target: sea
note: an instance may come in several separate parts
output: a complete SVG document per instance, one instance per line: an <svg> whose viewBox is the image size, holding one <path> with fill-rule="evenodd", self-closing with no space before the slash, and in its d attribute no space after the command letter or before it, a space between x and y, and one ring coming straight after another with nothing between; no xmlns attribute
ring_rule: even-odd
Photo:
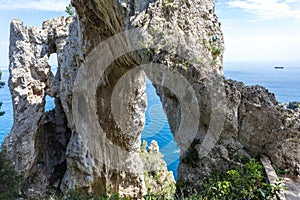
<svg viewBox="0 0 300 200"><path fill-rule="evenodd" d="M270 92L274 93L279 102L283 102L300 101L300 61L289 61L281 62L272 61L268 62L224 62L224 73L226 78L241 81L248 85L261 85L267 88ZM142 134L142 140L146 140L149 145L153 139L159 143L160 151L164 156L164 160L166 161L168 169L173 172L175 179L177 179L177 167L178 169L180 151L177 144L174 140L168 122L167 118L164 112L159 98L156 93L154 88L149 80L146 81L147 91L147 99L148 103L145 115L146 119L146 122L144 130ZM10 93L7 84L9 73L7 67L0 67L3 73L2 76L2 81L7 82L4 88L0 89L0 100L3 104L1 110L5 111L5 115L0 117L0 145L4 140L4 139L10 131L13 123L13 112ZM46 110L50 110L54 108L54 103L53 99L47 96L46 99ZM275 69L274 66L283 66L285 69Z"/></svg>

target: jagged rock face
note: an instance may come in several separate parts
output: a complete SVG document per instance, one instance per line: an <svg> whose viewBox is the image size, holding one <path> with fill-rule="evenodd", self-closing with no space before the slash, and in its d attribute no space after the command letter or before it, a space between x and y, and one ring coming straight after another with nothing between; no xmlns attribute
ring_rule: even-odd
<svg viewBox="0 0 300 200"><path fill-rule="evenodd" d="M242 164L244 159L265 155L269 157L273 164L280 168L299 174L300 170L300 147L299 143L300 135L300 131L297 116L299 116L299 110L293 111L279 106L274 95L265 88L260 86L246 86L241 82L230 80L225 80L226 94L226 106L224 110L226 114L226 118L222 132L217 143L207 156L202 159L197 147L203 140L195 140L190 147L186 156L181 159L181 163L178 170L179 178L186 182L187 189L196 188L202 184L203 179L216 171L225 171L229 168Z"/></svg>
<svg viewBox="0 0 300 200"><path fill-rule="evenodd" d="M121 195L139 199L146 190L142 161L140 157L140 136L145 122L144 115L146 106L145 75L151 80L156 89L168 118L172 132L181 150L180 164L178 172L179 178L193 183L193 189L201 184L201 178L208 175L217 169L224 170L233 165L239 164L239 158L267 154L277 166L299 171L299 126L281 117L290 114L285 110L280 112L276 109L277 103L273 95L261 87L247 87L240 83L223 80L222 60L223 38L217 18L214 13L214 3L210 0L167 0L112 1L98 0L72 0L79 16L72 18L60 18L45 22L41 28L26 28L19 20L14 20L11 25L10 52L10 78L9 85L12 95L14 107L14 125L3 146L6 150L17 171L25 173L30 181L35 196L42 196L48 186L53 186L65 192L69 189L81 189L98 194L117 192ZM53 75L47 62L51 53L58 53L58 72ZM56 108L50 112L44 112L46 94L56 98ZM119 39L108 40L117 34Z"/></svg>
<svg viewBox="0 0 300 200"><path fill-rule="evenodd" d="M15 20L11 23L10 50L10 80L9 84L13 99L15 115L13 129L3 145L9 158L18 172L24 173L30 182L32 197L41 198L51 185L64 191L75 188L83 188L96 193L113 193L118 192L122 195L137 197L142 195L144 182L142 168L138 168L138 161L131 160L134 153L138 158L140 136L144 123L144 114L146 105L145 94L144 74L139 72L132 77L127 89L120 93L124 99L126 95L132 108L130 118L126 122L131 120L136 131L133 135L121 132L110 124L110 96L112 89L105 84L116 84L115 80L119 80L108 74L112 78L108 80L103 80L99 87L99 93L95 100L105 101L105 105L99 104L99 110L102 124L108 123L104 129L107 133L97 131L82 135L77 134L73 118L74 114L81 112L80 108L72 108L73 86L82 57L82 38L77 20L71 17L65 18L64 17L44 22L42 28L25 28L21 21ZM127 160L121 160L121 155L114 153L105 143L105 134L110 135L109 139L128 150ZM128 171L121 172L109 168L109 164L117 159L119 155L121 162L130 162ZM57 75L52 74L47 60L52 53L57 53L58 61ZM45 95L55 97L56 108L50 112L45 112ZM115 77L123 74L116 71Z"/></svg>
<svg viewBox="0 0 300 200"><path fill-rule="evenodd" d="M266 89L260 86L246 86L241 83L228 80L226 83L229 89L227 93L239 93L240 98L236 99L240 102L234 110L237 115L233 121L238 122L237 131L224 130L224 135L230 133L237 134L237 138L244 147L244 148L251 156L258 156L264 154L268 156L274 164L283 169L288 169L299 174L300 170L300 144L299 146L300 133L299 124L297 124L297 116L299 116L299 110L294 111L287 109L280 109L279 105L275 98L275 96ZM289 119L295 123L291 126ZM286 117L290 114L290 118Z"/></svg>
<svg viewBox="0 0 300 200"><path fill-rule="evenodd" d="M93 49L115 35L126 31L130 37L125 39L134 46L139 42L146 52L141 49L121 56L105 72L105 78L99 85L97 93L97 109L98 113L95 117L103 129L103 133L96 133L109 138L115 144L121 146L133 153L139 151L131 146L137 146L138 140L129 141L126 137L136 137L140 132L121 137L120 128L116 126L112 117L110 105L110 96L118 80L127 72L139 64L152 62L164 65L167 71L178 71L186 79L189 86L193 87L196 91L201 89L206 90L207 85L203 84L202 80L209 76L218 77L223 75L221 64L222 60L223 38L217 18L214 13L214 2L201 0L193 1L165 1L161 0L153 1L90 1L74 0L73 3L79 16L83 38L83 53L86 58L93 54ZM106 187L115 190L113 177L117 176L120 181L121 188L130 188L128 184L122 185L122 176L115 174L115 170L110 171L108 166L114 158L113 154L97 153L97 149L92 150L89 146L99 145L101 143L94 144L88 137L82 136L83 151L76 155L69 155L70 167L64 181L65 185L73 187L77 185L89 187L95 181L94 174L104 177ZM179 100L174 93L164 85L169 79L149 66L145 71L157 89L170 122L171 128L182 150L187 149L194 136L177 134L181 118L183 106L179 104ZM104 164L106 175L101 174L103 169L78 169L77 164L88 166L88 161L79 161L80 156L84 155L88 153L92 159ZM132 193L140 191L142 174L127 174L126 179L137 180L129 184L134 185ZM129 82L137 91L138 96L144 92L133 83ZM107 58L111 54L117 57L113 49L104 54ZM186 85L177 84L182 92L187 91ZM82 171L88 174L88 178L81 177ZM127 194L131 191L117 190L122 194ZM193 103L186 93L185 99L189 102ZM90 99L94 96L87 94L85 99ZM205 127L200 126L202 130L200 134L204 134ZM135 77L137 82L141 75ZM98 138L97 134L90 138ZM106 156L105 162L100 160ZM110 43L111 48L117 47ZM137 30L133 33L127 30ZM143 105L140 100L137 104ZM189 128L187 123L184 128ZM98 129L96 124L93 129ZM140 38L136 42L134 38ZM198 100L202 97L198 94ZM80 129L84 129L84 123ZM105 149L111 149L107 145ZM91 182L82 181L87 179ZM90 85L88 81L85 85ZM96 109L91 106L91 110ZM79 141L75 137L74 141ZM121 139L116 140L117 136ZM100 142L105 138L99 139ZM218 53L213 51L221 51ZM203 102L200 106L204 106ZM190 107L186 109L194 109ZM76 142L72 146L76 146Z"/></svg>
<svg viewBox="0 0 300 200"><path fill-rule="evenodd" d="M59 186L59 182L63 175L66 168L66 147L68 143L71 131L68 127L67 113L68 108L66 96L59 95L65 91L72 92L63 84L69 81L66 77L60 77L61 73L66 67L64 63L77 58L62 59L65 50L67 38L75 34L69 32L76 22L71 18L66 18L62 17L49 21L44 22L41 28L30 27L26 28L20 20L13 20L11 24L10 45L10 70L9 87L12 95L14 114L14 123L10 134L6 139L3 145L9 158L12 162L18 172L24 173L29 180L34 192L38 195L43 193L48 185ZM58 53L58 60L65 60L58 66L58 73L54 75L48 62L49 56L53 53ZM54 97L56 106L54 110L50 112L45 112L45 101L46 95Z"/></svg>

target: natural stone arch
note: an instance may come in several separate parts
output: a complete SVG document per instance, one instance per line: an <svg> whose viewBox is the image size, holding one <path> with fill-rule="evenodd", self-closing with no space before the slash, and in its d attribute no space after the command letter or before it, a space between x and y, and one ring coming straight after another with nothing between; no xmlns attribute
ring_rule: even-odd
<svg viewBox="0 0 300 200"><path fill-rule="evenodd" d="M37 29L30 29L30 37L35 39L42 38L38 43L41 54L33 56L35 60L41 55L48 56L53 53L57 52L59 65L58 72L52 81L50 77L46 78L47 86L40 98L44 98L46 93L57 98L61 105L66 117L65 119L68 124L66 127L70 128L69 133L62 138L68 145L65 155L67 159L67 169L64 175L63 183L60 187L64 191L69 188L76 188L81 187L96 188L99 182L98 177L109 177L109 173L104 170L97 171L91 168L93 164L99 165L89 158L89 149L82 149L82 142L75 128L73 117L73 112L77 109L72 107L73 93L73 85L81 62L99 42L121 31L125 30L131 26L143 26L137 18L144 16L141 13L148 9L153 11L160 16L160 11L163 13L166 8L163 8L159 1L151 1L143 3L137 2L133 5L127 4L128 8L124 10L125 3L103 1L99 3L105 8L102 11L98 6L95 11L92 4L87 4L83 1L73 1L74 5L78 7L79 19L79 25L76 18L73 22L71 18L66 19L62 18L44 22L40 31ZM24 169L24 172L31 174L39 170L35 167L45 158L44 153L47 150L37 147L45 142L45 138L38 137L30 144L32 156L18 155L14 155L17 150L16 146L9 147L17 143L5 144L12 159L21 158L22 162L17 164L17 170ZM149 47L144 46L144 51L132 53L123 57L116 66L118 66L117 71L122 71L122 66L134 66L140 62L139 56L149 59L150 55L145 54ZM43 129L43 125L39 124L39 120L44 117L44 113L35 110L31 112L36 118L32 119L32 124L27 124L29 136L34 137ZM160 53L154 52L153 61L160 63L167 62L171 59L168 53ZM14 21L11 35L16 36L19 32L26 34L27 30ZM139 184L135 184L137 188L140 192L134 192L134 195L141 195L143 188L143 180L139 180ZM113 14L110 21L104 20L102 13L107 13L111 8L114 11L108 13ZM22 135L16 136L14 129L8 137L13 137L27 141L30 140ZM51 166L47 173L42 175L40 178L48 182L51 177L50 171ZM97 20L89 21L93 18L99 20L103 26L101 30L96 26L92 26ZM159 40L152 44L152 49L157 50L153 47L168 39L163 37L162 41ZM131 22L127 21L127 16L135 16L136 20ZM104 143L99 143L97 147L103 150L106 149ZM146 38L148 33L144 32L140 29L142 38ZM179 67L188 74L194 72L183 70L182 59ZM212 33L220 30L215 30L213 25L210 26ZM18 41L26 42L26 38L20 37ZM142 76L138 75L132 82L139 80ZM17 123L13 126L19 130L21 126ZM116 184L117 191L122 192L117 182ZM16 46L13 40L11 42L11 48ZM169 17L167 19L162 18L164 22L168 23ZM215 16L211 15L212 19L217 23ZM78 100L84 101L84 98L78 96ZM187 9L190 9L188 5L181 5ZM115 18L114 12L118 14L118 19ZM155 6L159 7L159 11L155 11ZM35 41L29 41L29 47ZM199 78L197 74L190 77ZM203 30L204 37L210 37L210 35L205 35ZM104 182L110 179L100 179ZM11 91L17 89L12 86ZM177 46L180 48L183 41ZM87 10L92 10L92 12L84 12ZM89 30L81 33L83 29ZM70 130L72 134L69 141ZM214 6L210 2L208 6ZM84 21L85 14L86 16L87 21ZM196 28L198 29L202 28L202 25ZM13 62L18 59L12 58ZM202 49L203 44L198 47ZM35 65L30 67L36 69ZM21 132L26 133L27 131L22 130ZM183 31L180 37L182 40ZM172 62L166 65L171 66ZM138 13L132 12L134 9ZM180 13L175 9L175 13ZM181 25L176 25L182 29ZM193 41L193 46L197 41ZM36 130L31 130L32 126ZM90 142L94 139L90 137ZM23 167L28 165L28 169ZM83 176L84 172L88 176ZM115 46L116 51L119 48ZM35 79L44 79L39 77Z"/></svg>
<svg viewBox="0 0 300 200"><path fill-rule="evenodd" d="M192 148L182 145L189 152L196 153L196 163L181 162L187 156L182 154L178 177L192 183L194 188L201 184L201 178L207 176L215 169L225 169L238 163L230 159L236 155L258 155L265 153L279 166L299 171L299 125L286 123L281 115L288 112L283 109L282 113L276 109L277 103L273 95L260 86L248 87L233 81L224 81L222 67L222 53L217 55L212 52L212 48L223 48L223 38L217 18L214 13L214 3L209 0L195 0L191 6L191 0L183 1L175 0L170 4L164 4L162 0L152 1L93 1L73 0L73 4L77 8L78 18L61 18L44 22L42 29L26 28L17 19L11 23L10 62L11 75L9 83L14 105L14 125L3 145L11 162L15 164L15 169L31 179L33 187L43 192L48 188L39 188L41 180L63 191L82 188L100 193L108 191L110 185L123 196L141 197L144 187L137 152L139 144L130 139L120 141L115 132L109 130L111 116L105 112L109 107L109 99L104 95L112 93L109 84L114 78L122 76L126 71L149 61L164 65L169 70L178 72L189 82L196 93L201 113L196 138L186 137L189 142L194 142ZM79 84L86 84L88 79L96 75L88 66L82 75L78 71L89 55L101 42L124 31L132 30L133 27L139 30L130 34L117 43L107 43L108 47L123 55L123 43L129 38L145 42L140 44L139 50L126 54L120 58L110 51L104 52L105 58L96 61L104 63L109 57L116 61L107 76L95 77L96 84L86 86L81 95L73 96L75 80L83 80ZM106 133L115 144L124 144L126 149L132 150L132 158L136 158L136 162L131 161L130 170L138 173L134 176L117 171L108 171L106 155L110 155ZM154 84L160 97L170 123L172 132L176 134L182 113L180 103L166 87L162 87L163 79ZM142 72L138 71L127 84L133 95L128 97L132 106L138 105L135 98L142 99L144 91ZM89 131L79 132L77 126L85 123L75 124L77 113L83 116L83 121L92 122L96 119L107 129L102 135L92 135L101 128L97 126ZM52 82L48 74L47 56L54 52L58 54L59 71ZM57 98L56 111L47 117L43 112L44 98L47 93ZM213 149L203 149L201 144L215 144L218 135L214 134L210 137L205 137L208 133L218 133L225 113L226 119L223 131L219 141ZM62 145L56 158L47 160L56 150L52 147L44 145L53 134L58 135L54 140ZM222 88L226 91L226 102L215 97ZM220 116L220 121L212 126L211 116ZM44 159L48 170L41 172L39 167ZM142 124L134 125L134 118L129 121L136 129L141 130ZM84 115L89 105L93 115ZM91 89L94 93L87 98L84 94ZM288 151L284 146L296 147L294 151ZM144 70L150 78L153 71ZM55 175L60 165L62 174ZM257 138L262 139L260 144L256 142ZM59 120L50 120L46 117L54 118ZM260 119L264 119L264 123L260 123ZM100 106L102 100L105 106ZM139 123L144 119L138 118ZM184 138L179 142L185 143ZM186 55L182 59L179 55ZM101 66L95 70L102 70ZM207 156L201 158L202 153ZM74 108L73 101L77 102ZM125 154L126 159L131 157ZM36 172L39 176L33 177ZM140 103L142 111L144 106ZM133 92L138 88L138 93ZM94 146L89 146L89 141ZM275 141L270 143L265 141Z"/></svg>
<svg viewBox="0 0 300 200"><path fill-rule="evenodd" d="M148 24L149 29L155 29L156 22L163 24L168 24L171 17L177 16L181 9L191 9L187 3L182 5L179 1L175 1L174 4L180 4L180 9L167 8L163 6L161 1L132 2L99 2L99 5L85 4L81 1L73 1L74 6L77 8L80 21L82 18L82 27L90 31L83 33L83 40L86 48L85 54L86 56L101 42L125 30L135 27L144 27ZM189 70L185 70L184 59L179 59L170 55L174 55L173 49L184 47L184 40L182 36L186 34L180 32L175 38L181 41L173 46L169 47L160 46L162 42L168 41L166 37L164 41L161 36L151 44L151 39L149 45L149 40L145 39L144 47L145 51L141 55L140 52L127 55L117 61L115 72L122 71L122 67L127 68L133 67L140 62L139 56L149 61L149 57L146 53L151 46L156 50L156 45L163 49L168 50L164 53L154 53L151 57L152 61L160 63L166 63L167 66L180 69L181 71L188 79L192 83L204 77L208 74L213 73L214 68L217 74L222 75L222 71L218 63L222 58L221 54L216 61L216 65L211 65L193 68ZM203 7L207 6L207 10L203 9L201 14L197 13L198 16L205 16L204 24L195 27L199 32L201 36L195 36L200 40L204 39L208 42L212 36L217 35L219 36L218 44L222 45L222 34L219 28L219 24L212 11L214 10L212 2L201 2L200 0L196 6ZM191 35L191 48L194 48L189 55L192 61L193 56L203 58L203 62L210 63L211 59L210 51L206 51L207 47L203 44L193 40ZM179 110L180 105L171 108L168 112L171 125L175 134L178 121L178 115L171 115L175 110ZM169 103L175 105L172 101L168 92L157 84L155 85L160 93L162 101L165 106ZM140 34L143 38L153 38L152 35L140 29ZM115 44L110 45L112 49L120 49L121 42L119 46ZM174 28L183 29L183 24L174 24ZM172 9L167 12L173 16L159 15L165 13L166 9ZM152 12L152 20L146 17ZM176 63L169 60L173 60L178 59L177 65L172 65ZM98 25L94 23L98 21L102 28L97 28ZM178 54L189 54L183 50ZM107 80L112 78L109 74ZM211 19L214 24L209 24ZM163 31L169 32L162 27ZM199 68L205 69L202 72ZM114 18L118 15L118 19ZM195 19L189 19L192 21ZM196 42L198 46L196 48ZM182 15L180 18L183 19ZM143 17L144 21L142 22Z"/></svg>

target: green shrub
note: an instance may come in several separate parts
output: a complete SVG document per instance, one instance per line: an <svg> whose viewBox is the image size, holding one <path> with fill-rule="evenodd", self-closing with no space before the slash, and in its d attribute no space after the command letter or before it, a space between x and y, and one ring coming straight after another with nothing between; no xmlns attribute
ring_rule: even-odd
<svg viewBox="0 0 300 200"><path fill-rule="evenodd" d="M65 12L71 16L74 16L75 14L75 8L70 4L67 6L66 7Z"/></svg>
<svg viewBox="0 0 300 200"><path fill-rule="evenodd" d="M265 179L262 165L254 160L255 159L251 159L243 166L228 170L226 173L217 173L206 179L203 183L199 191L198 199L209 200L226 199L230 200L239 199L248 199L255 200L276 198L279 199L279 193L282 188L280 179L274 186L265 182Z"/></svg>
<svg viewBox="0 0 300 200"><path fill-rule="evenodd" d="M221 53L222 55L223 49L213 46L212 49L211 53L214 60L216 60L219 55L220 57Z"/></svg>
<svg viewBox="0 0 300 200"><path fill-rule="evenodd" d="M27 185L22 175L18 175L13 168L8 162L6 159L3 151L1 151L0 154L0 199L3 200L10 200L20 198L24 198L26 197L25 193L27 190Z"/></svg>
<svg viewBox="0 0 300 200"><path fill-rule="evenodd" d="M294 110L300 107L300 102L292 101L294 102L289 102L287 106L288 109Z"/></svg>
<svg viewBox="0 0 300 200"><path fill-rule="evenodd" d="M202 43L207 47L210 52L211 50L211 55L213 59L213 63L216 63L218 57L223 53L224 49L220 47L218 43L217 42L219 39L217 35L213 36L209 41L209 45L208 46L206 40L202 40Z"/></svg>

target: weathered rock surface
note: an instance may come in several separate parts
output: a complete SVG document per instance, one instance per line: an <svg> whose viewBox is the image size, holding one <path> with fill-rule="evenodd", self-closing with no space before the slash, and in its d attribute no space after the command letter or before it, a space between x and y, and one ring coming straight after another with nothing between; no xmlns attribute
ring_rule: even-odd
<svg viewBox="0 0 300 200"><path fill-rule="evenodd" d="M224 111L226 114L226 120L218 142L209 154L205 157L201 159L197 146L203 142L203 140L195 140L190 147L186 156L181 159L181 163L179 167L179 178L193 184L193 187L201 184L201 178L206 176L215 171L223 171L236 165L241 165L244 158L257 157L264 155L268 156L274 165L280 168L299 174L300 172L300 130L297 123L299 114L298 110L293 111L279 106L273 94L263 87L259 86L246 86L241 82L230 80L225 80L227 105ZM291 121L295 122L292 127Z"/></svg>
<svg viewBox="0 0 300 200"><path fill-rule="evenodd" d="M298 200L300 196L300 180L299 176L297 177L289 176L285 175L287 176L283 176L279 177L282 178L285 184L286 188L287 188L285 192L285 196L286 200Z"/></svg>
<svg viewBox="0 0 300 200"><path fill-rule="evenodd" d="M173 173L168 171L166 163L163 159L163 155L159 152L159 148L157 143L156 141L152 141L150 145L148 147L148 151L145 147L147 146L141 148L141 151L140 156L143 162L144 168L144 177L146 185L147 191L149 191L158 196L160 196L165 199L173 199L176 189Z"/></svg>
<svg viewBox="0 0 300 200"><path fill-rule="evenodd" d="M73 0L72 4L76 7L78 17L59 18L43 23L42 28L26 27L18 19L11 22L10 51L10 77L9 84L14 104L14 125L3 146L18 172L24 173L30 182L32 196L42 196L49 187L59 188L64 192L70 189L80 189L98 194L117 192L121 195L140 199L146 190L143 166L140 156L140 135L145 123L144 115L146 106L145 73L156 88L169 121L172 132L181 150L179 178L192 183L194 189L201 183L201 178L208 175L215 170L224 170L233 165L238 165L241 158L265 154L279 167L300 172L299 122L285 118L297 118L299 111L291 111L284 109L277 109L278 104L275 99L265 88L257 86L246 87L241 83L223 79L222 60L223 38L219 23L214 13L214 5L212 0L145 0L114 0L110 1L100 0ZM51 71L47 60L52 53L58 53L58 68L56 76ZM44 112L46 94L56 98L56 108L50 112ZM145 65L141 68L136 67L150 62L159 64ZM107 40L117 34L119 39Z"/></svg>
<svg viewBox="0 0 300 200"><path fill-rule="evenodd" d="M56 76L51 72L51 67L48 63L49 56L53 53L58 53L58 58L61 59L63 49L66 45L67 37L77 34L69 32L74 23L72 18L66 18L62 17L49 21L44 22L41 28L29 27L25 27L21 21L17 20L12 21L11 25L10 44L10 70L9 87L12 95L14 114L14 123L10 134L6 139L3 145L9 158L13 163L17 171L25 174L34 188L43 193L48 185L59 186L59 182L63 175L66 168L66 147L68 143L71 131L68 127L68 121L63 106L66 102L59 93L66 88L59 83L68 81L65 77L63 80L59 73L63 68L58 68L58 72ZM56 106L54 110L50 112L45 112L45 101L46 95L54 97Z"/></svg>
<svg viewBox="0 0 300 200"><path fill-rule="evenodd" d="M243 145L246 150L253 156L257 156L261 154L265 154L270 158L273 163L282 168L297 172L299 175L300 169L300 130L297 124L297 116L299 116L299 110L292 111L288 109L279 109L278 103L275 98L275 96L266 89L260 86L245 86L241 83L235 83L232 81L227 81L227 85L234 86L241 95L241 102L237 110L238 114L237 120L239 124L238 129L238 139ZM294 126L291 125L287 115L294 116ZM231 93L234 91L231 86Z"/></svg>

